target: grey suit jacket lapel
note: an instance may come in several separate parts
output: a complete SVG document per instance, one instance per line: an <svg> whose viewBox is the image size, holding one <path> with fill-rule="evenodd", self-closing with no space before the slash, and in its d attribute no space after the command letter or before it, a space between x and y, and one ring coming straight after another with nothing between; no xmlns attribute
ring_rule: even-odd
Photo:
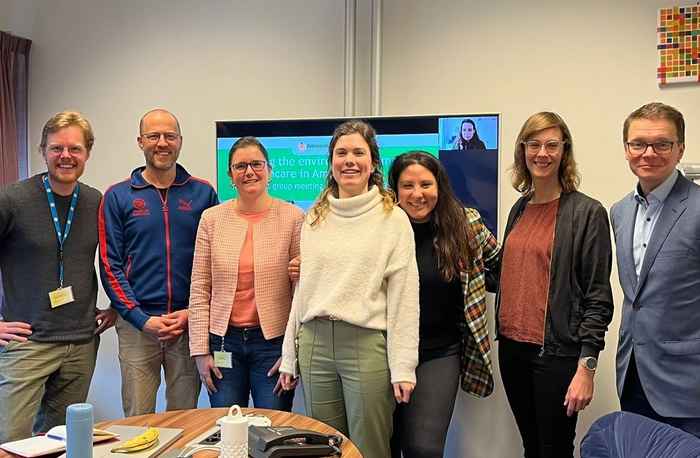
<svg viewBox="0 0 700 458"><path fill-rule="evenodd" d="M622 246L618 247L618 256L621 256L623 266L624 270L623 274L627 280L623 285L629 285L629 290L625 292L630 296L636 291L637 283L637 279L633 251L633 239L636 213L638 204L634 197L634 193L631 193L625 200L624 204L621 207L621 222L620 220Z"/></svg>
<svg viewBox="0 0 700 458"><path fill-rule="evenodd" d="M651 267L659 251L668 237L670 232L679 218L685 210L687 206L686 202L689 190L689 182L684 176L679 176L674 186L668 196L665 202L661 213L652 233L644 258L635 294L637 296L647 277Z"/></svg>

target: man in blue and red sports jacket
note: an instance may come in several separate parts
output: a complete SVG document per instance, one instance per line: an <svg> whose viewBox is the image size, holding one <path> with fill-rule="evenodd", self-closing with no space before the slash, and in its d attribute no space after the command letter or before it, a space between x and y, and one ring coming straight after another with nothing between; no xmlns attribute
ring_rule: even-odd
<svg viewBox="0 0 700 458"><path fill-rule="evenodd" d="M196 367L189 355L187 326L190 282L196 233L201 215L204 210L218 203L216 192L208 182L191 176L177 161L182 145L182 138L179 123L173 114L163 109L155 109L145 113L140 122L140 134L136 141L145 155L146 165L133 171L130 178L114 185L107 190L99 210L99 231L100 265L102 283L115 308L121 316L116 325L119 343L119 356L122 379L122 401L125 417L154 412L162 365L165 373L167 410L196 408L201 383Z"/></svg>

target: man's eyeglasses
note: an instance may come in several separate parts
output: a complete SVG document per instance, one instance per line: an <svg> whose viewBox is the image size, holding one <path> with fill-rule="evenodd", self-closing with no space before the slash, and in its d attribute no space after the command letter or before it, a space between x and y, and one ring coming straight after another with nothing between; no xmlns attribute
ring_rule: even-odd
<svg viewBox="0 0 700 458"><path fill-rule="evenodd" d="M142 134L142 138L149 143L157 143L160 139L162 135L168 143L174 143L180 139L180 135L174 132L166 132L162 133L158 132L152 132L148 133Z"/></svg>
<svg viewBox="0 0 700 458"><path fill-rule="evenodd" d="M522 142L526 149L529 154L537 154L541 151L543 147L547 153L552 154L557 153L562 146L567 142L563 140L552 140L542 143L536 140L531 140Z"/></svg>
<svg viewBox="0 0 700 458"><path fill-rule="evenodd" d="M262 160L254 160L249 162L239 162L231 164L231 170L239 173L243 173L247 170L249 166L256 172L262 171L266 165L266 161Z"/></svg>
<svg viewBox="0 0 700 458"><path fill-rule="evenodd" d="M50 154L55 155L61 155L66 149L70 155L78 155L85 152L87 150L81 145L69 145L67 146L55 144L56 145L49 145L46 149Z"/></svg>
<svg viewBox="0 0 700 458"><path fill-rule="evenodd" d="M629 153L633 156L640 156L646 152L648 147L651 147L654 152L659 155L664 155L669 153L672 151L674 144L677 144L679 142L663 141L651 143L635 141L630 142L626 142L625 144Z"/></svg>

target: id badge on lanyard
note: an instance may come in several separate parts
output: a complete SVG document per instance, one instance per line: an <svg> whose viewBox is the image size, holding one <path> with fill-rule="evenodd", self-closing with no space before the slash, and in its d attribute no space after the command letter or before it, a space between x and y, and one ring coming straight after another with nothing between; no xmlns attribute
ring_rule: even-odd
<svg viewBox="0 0 700 458"><path fill-rule="evenodd" d="M221 337L221 347L219 351L214 351L213 353L215 366L219 368L233 368L232 356L232 352L226 352L224 346L224 337Z"/></svg>
<svg viewBox="0 0 700 458"><path fill-rule="evenodd" d="M49 292L49 296L51 307L55 308L75 301L72 286L64 286L64 244L69 235L75 215L80 189L77 184L73 192L64 230L62 229L58 215L54 196L47 175L44 175L42 178L57 239L58 275L58 289Z"/></svg>

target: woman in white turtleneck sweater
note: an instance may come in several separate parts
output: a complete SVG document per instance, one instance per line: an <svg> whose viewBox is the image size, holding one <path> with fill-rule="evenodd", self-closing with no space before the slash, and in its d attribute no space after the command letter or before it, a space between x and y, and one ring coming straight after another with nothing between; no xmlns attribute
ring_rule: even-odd
<svg viewBox="0 0 700 458"><path fill-rule="evenodd" d="M305 390L306 413L334 427L349 436L365 457L389 457L389 440L392 430L392 418L395 402L407 402L414 387L418 344L418 279L412 228L406 215L394 202L394 195L384 188L375 130L365 122L355 120L343 123L335 131L329 147L330 168L325 189L307 216L301 234L301 258L303 262L284 341L280 371L284 388L291 387L298 367Z"/></svg>

